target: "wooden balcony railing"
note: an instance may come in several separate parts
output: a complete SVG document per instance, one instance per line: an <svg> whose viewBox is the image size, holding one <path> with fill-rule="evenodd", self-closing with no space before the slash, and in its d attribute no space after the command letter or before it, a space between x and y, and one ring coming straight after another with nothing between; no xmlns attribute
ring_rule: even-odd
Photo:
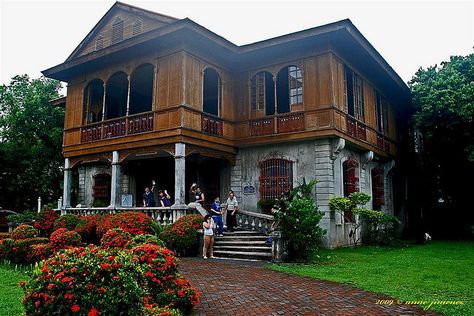
<svg viewBox="0 0 474 316"><path fill-rule="evenodd" d="M305 129L304 118L304 113L297 113L295 114L287 115L283 116L279 116L277 119L277 129L278 133L283 133L290 132L301 131Z"/></svg>
<svg viewBox="0 0 474 316"><path fill-rule="evenodd" d="M154 126L154 114L152 113L147 113L145 114L138 114L133 116L129 116L128 119L128 128L127 130L128 134L134 134L146 132L148 131L152 131Z"/></svg>
<svg viewBox="0 0 474 316"><path fill-rule="evenodd" d="M102 123L98 123L98 124L89 125L86 127L81 129L81 142L89 142L96 141L102 139Z"/></svg>
<svg viewBox="0 0 474 316"><path fill-rule="evenodd" d="M124 118L119 118L121 119L117 119L110 121L104 122L103 125L103 138L106 139L118 137L126 135L125 134L126 128L126 119Z"/></svg>
<svg viewBox="0 0 474 316"><path fill-rule="evenodd" d="M208 134L220 136L223 136L223 121L215 117L210 116L202 113L201 118L201 127L202 131Z"/></svg>
<svg viewBox="0 0 474 316"><path fill-rule="evenodd" d="M346 115L346 126L347 134L355 138L360 139L365 141L367 140L367 136L366 125L361 122L358 121L352 117L348 115Z"/></svg>
<svg viewBox="0 0 474 316"><path fill-rule="evenodd" d="M304 113L300 112L301 113L294 113L276 116L263 119L254 120L249 122L249 126L250 136L255 136L270 135L276 133L286 133L290 132L303 131L305 128L304 117ZM275 123L277 127L275 130Z"/></svg>
<svg viewBox="0 0 474 316"><path fill-rule="evenodd" d="M110 120L104 121L100 123L96 123L82 127L81 130L81 142L83 143L97 141L103 139L108 139L152 131L154 124L154 112L148 112L131 116Z"/></svg>
<svg viewBox="0 0 474 316"><path fill-rule="evenodd" d="M274 133L275 129L274 119L273 117L271 118L261 119L249 122L249 132L250 136L256 136L269 135Z"/></svg>

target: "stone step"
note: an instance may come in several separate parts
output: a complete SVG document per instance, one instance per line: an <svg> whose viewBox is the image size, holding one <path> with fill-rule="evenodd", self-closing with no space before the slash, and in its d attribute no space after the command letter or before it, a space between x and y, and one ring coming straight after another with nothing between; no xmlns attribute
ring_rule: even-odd
<svg viewBox="0 0 474 316"><path fill-rule="evenodd" d="M248 241L228 240L224 240L217 238L216 237L214 243L215 245L230 246L234 245L237 246L241 245L250 246L267 246L271 247L271 244L267 243L265 243L267 242L262 240L252 241Z"/></svg>
<svg viewBox="0 0 474 316"><path fill-rule="evenodd" d="M271 258L272 254L267 252L259 252L237 251L214 250L214 256L217 257L232 258L247 259L268 260L266 261L271 260Z"/></svg>
<svg viewBox="0 0 474 316"><path fill-rule="evenodd" d="M238 246L234 245L226 246L220 245L216 245L213 247L215 252L220 250L227 251L236 251L255 252L271 252L272 248L267 246Z"/></svg>
<svg viewBox="0 0 474 316"><path fill-rule="evenodd" d="M227 236L263 236L265 235L260 232L256 231L249 231L237 230L233 232L224 232L224 235Z"/></svg>
<svg viewBox="0 0 474 316"><path fill-rule="evenodd" d="M269 238L268 237L263 235L255 236L233 236L225 235L222 237L216 237L215 240L230 241L265 241Z"/></svg>

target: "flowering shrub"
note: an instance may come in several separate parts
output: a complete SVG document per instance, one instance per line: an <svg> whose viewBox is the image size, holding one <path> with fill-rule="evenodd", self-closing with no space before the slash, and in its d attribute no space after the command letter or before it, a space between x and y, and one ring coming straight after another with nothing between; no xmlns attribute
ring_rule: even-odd
<svg viewBox="0 0 474 316"><path fill-rule="evenodd" d="M120 228L116 228L108 231L107 232L102 238L100 243L102 248L111 248L115 247L124 248L131 239L131 234L127 232Z"/></svg>
<svg viewBox="0 0 474 316"><path fill-rule="evenodd" d="M172 308L181 308L181 312L188 310L199 300L199 293L177 274L177 260L170 250L154 245L145 244L141 246L130 249L111 248L107 249L91 246L84 248L72 248L58 252L55 256L45 261L42 266L35 269L33 277L30 281L21 284L25 292L23 301L27 315L70 315L75 313L82 315L173 315L180 314ZM182 284L180 293L176 284Z"/></svg>
<svg viewBox="0 0 474 316"><path fill-rule="evenodd" d="M97 232L99 236L103 236L108 230L115 228L120 228L128 232L133 235L142 234L153 234L153 230L152 225L153 220L145 214L140 212L125 212L121 213L113 214L107 216L102 220L97 223Z"/></svg>
<svg viewBox="0 0 474 316"><path fill-rule="evenodd" d="M26 258L28 262L32 263L47 259L53 255L53 249L50 243L46 243L42 244L37 244L31 245L30 250L28 253Z"/></svg>
<svg viewBox="0 0 474 316"><path fill-rule="evenodd" d="M169 248L176 250L184 250L188 249L195 248L197 244L197 230L201 228L203 221L203 216L194 214L181 217L179 220L165 228L160 235L160 237L165 243Z"/></svg>
<svg viewBox="0 0 474 316"><path fill-rule="evenodd" d="M99 243L99 239L97 235L97 223L102 220L105 216L95 215L91 215L87 216L82 216L76 226L75 231L79 233L81 237L83 242L88 243L97 244Z"/></svg>
<svg viewBox="0 0 474 316"><path fill-rule="evenodd" d="M37 236L37 232L35 228L33 226L29 225L21 225L16 228L13 231L10 238L18 240L22 239L33 238Z"/></svg>
<svg viewBox="0 0 474 316"><path fill-rule="evenodd" d="M40 236L47 237L50 235L53 230L53 226L55 221L59 216L57 213L50 209L44 209L39 213L38 214L37 219L34 225L35 228L39 230L40 234Z"/></svg>
<svg viewBox="0 0 474 316"><path fill-rule="evenodd" d="M44 244L48 243L50 241L46 238L36 237L34 238L18 239L18 240L7 238L0 241L0 259L4 259L9 261L13 263L24 263L28 262L28 256L31 252L31 248L33 245Z"/></svg>
<svg viewBox="0 0 474 316"><path fill-rule="evenodd" d="M10 233L0 232L0 240L2 240L6 238L11 238L11 234Z"/></svg>
<svg viewBox="0 0 474 316"><path fill-rule="evenodd" d="M64 249L73 246L77 246L81 245L81 238L79 234L77 232L73 231L68 231L68 230L64 228L60 228L52 233L50 237L50 241L52 249L56 251L60 249Z"/></svg>
<svg viewBox="0 0 474 316"><path fill-rule="evenodd" d="M126 246L128 248L133 248L133 247L145 244L151 244L156 245L161 247L165 247L165 246L164 242L154 235L144 234L146 235L137 235L132 237L132 238Z"/></svg>
<svg viewBox="0 0 474 316"><path fill-rule="evenodd" d="M80 216L72 214L65 214L55 220L53 227L53 231L55 231L60 228L65 228L68 230L75 230L75 229L81 218Z"/></svg>

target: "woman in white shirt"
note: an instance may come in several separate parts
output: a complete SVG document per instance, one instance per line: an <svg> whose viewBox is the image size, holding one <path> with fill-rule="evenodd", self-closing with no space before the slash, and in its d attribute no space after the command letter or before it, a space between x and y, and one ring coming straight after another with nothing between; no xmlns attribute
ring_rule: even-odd
<svg viewBox="0 0 474 316"><path fill-rule="evenodd" d="M210 215L206 215L204 219L203 225L204 235L203 256L204 260L205 259L209 258L206 256L209 250L210 258L214 258L213 253L214 235L215 223Z"/></svg>

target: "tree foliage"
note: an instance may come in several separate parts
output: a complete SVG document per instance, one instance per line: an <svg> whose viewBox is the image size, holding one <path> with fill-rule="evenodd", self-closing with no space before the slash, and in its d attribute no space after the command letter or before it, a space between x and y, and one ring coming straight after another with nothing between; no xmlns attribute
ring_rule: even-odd
<svg viewBox="0 0 474 316"><path fill-rule="evenodd" d="M451 238L457 236L466 235L470 225L474 225L474 213L470 211L472 207L472 202L470 197L473 189L465 183L471 183L474 174L474 53L467 56L452 56L449 61L424 69L420 68L409 83L412 93L413 105L416 111L414 118L414 125L423 133L423 149L420 156L422 163L419 170L414 170L419 176L417 197L423 201L419 205L424 211L415 216L415 226L420 227L426 231L436 232L435 237Z"/></svg>
<svg viewBox="0 0 474 316"><path fill-rule="evenodd" d="M60 192L61 167L63 162L62 153L62 140L64 113L64 109L52 106L49 101L59 97L60 81L43 78L31 80L26 74L13 77L10 84L0 86L0 206L20 210L34 207L39 196L46 202L58 197Z"/></svg>
<svg viewBox="0 0 474 316"><path fill-rule="evenodd" d="M449 62L442 62L440 68L436 65L425 69L420 68L409 83L412 91L413 105L417 111L414 118L416 126L421 129L427 142L458 146L464 150L469 160L474 162L474 78L474 53L467 56L452 56Z"/></svg>
<svg viewBox="0 0 474 316"><path fill-rule="evenodd" d="M316 205L312 195L312 191L317 181L313 180L308 183L304 182L277 200L274 211L274 217L279 229L280 229L288 243L288 257L292 260L304 260L311 256L318 248L322 238L326 231L321 228L320 224L323 214Z"/></svg>

